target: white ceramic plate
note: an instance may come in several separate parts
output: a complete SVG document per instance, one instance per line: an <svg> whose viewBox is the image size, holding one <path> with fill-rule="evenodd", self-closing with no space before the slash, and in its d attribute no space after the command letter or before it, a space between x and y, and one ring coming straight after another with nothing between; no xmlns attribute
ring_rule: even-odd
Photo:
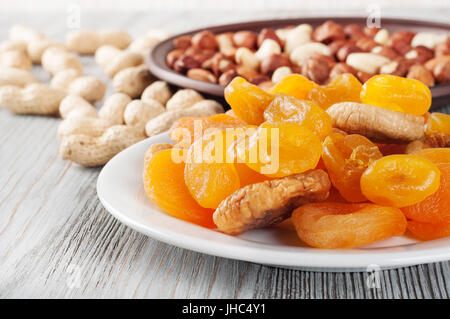
<svg viewBox="0 0 450 319"><path fill-rule="evenodd" d="M143 189L142 176L144 153L152 143L171 142L167 134L161 134L138 143L119 153L104 167L99 176L97 184L97 191L100 201L111 214L128 226L155 239L180 247L212 255L281 267L326 271L360 271L371 267L390 268L441 261L450 259L450 238L425 242L420 242L404 236L393 238L355 249L329 250L311 248L302 243L289 225L250 231L235 237L223 234L217 231L204 228L172 217L160 209L147 198Z"/></svg>

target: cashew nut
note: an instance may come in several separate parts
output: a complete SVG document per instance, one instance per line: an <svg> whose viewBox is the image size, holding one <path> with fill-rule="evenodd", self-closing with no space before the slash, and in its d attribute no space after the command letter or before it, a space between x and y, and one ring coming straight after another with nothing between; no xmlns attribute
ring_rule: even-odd
<svg viewBox="0 0 450 319"><path fill-rule="evenodd" d="M310 57L317 54L326 55L328 56L331 55L330 49L325 45L321 43L315 42L311 42L299 45L291 52L290 56L290 60L297 65L301 65Z"/></svg>
<svg viewBox="0 0 450 319"><path fill-rule="evenodd" d="M352 53L347 56L346 63L357 70L373 74L377 72L379 68L391 61L386 57L372 53Z"/></svg>

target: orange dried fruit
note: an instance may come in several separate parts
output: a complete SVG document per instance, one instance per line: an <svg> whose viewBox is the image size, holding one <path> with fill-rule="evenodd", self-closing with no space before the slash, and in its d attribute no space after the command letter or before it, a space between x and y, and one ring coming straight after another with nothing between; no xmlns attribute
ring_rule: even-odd
<svg viewBox="0 0 450 319"><path fill-rule="evenodd" d="M382 157L381 153L376 145L362 135L355 134L347 135L343 135L339 133L334 133L325 139L323 145L322 158L333 185L337 188L342 196L349 202L360 202L368 200L361 192L360 180L363 173L372 162Z"/></svg>
<svg viewBox="0 0 450 319"><path fill-rule="evenodd" d="M184 117L174 122L169 131L169 136L180 146L185 147L189 147L195 139L202 136L207 130L214 129L221 129L244 126L247 124L238 118L227 114L217 114L212 116L200 117Z"/></svg>
<svg viewBox="0 0 450 319"><path fill-rule="evenodd" d="M413 220L408 222L408 230L420 239L425 240L430 240L437 239L450 236L450 222L436 223L438 224L429 223L425 223Z"/></svg>
<svg viewBox="0 0 450 319"><path fill-rule="evenodd" d="M273 123L265 122L252 134L246 136L244 141L240 140L237 144L236 151L239 159L244 162L252 169L262 174L272 177L282 177L303 172L316 167L320 158L321 150L321 141L312 131L305 127L293 122L283 122Z"/></svg>
<svg viewBox="0 0 450 319"><path fill-rule="evenodd" d="M208 208L217 208L221 201L238 189L240 188L240 180L233 161L227 155L227 144L225 131L218 131L212 134L203 136L195 141L189 149L184 174L184 179L188 189L191 194L200 206Z"/></svg>
<svg viewBox="0 0 450 319"><path fill-rule="evenodd" d="M350 248L364 245L394 236L399 236L404 234L407 224L406 219L403 214L398 208L381 206L369 203L353 204L326 202L303 205L295 210L291 218L300 239L312 247L332 249L341 248Z"/></svg>
<svg viewBox="0 0 450 319"><path fill-rule="evenodd" d="M280 93L292 96L298 99L302 100L306 99L308 93L312 89L318 86L317 84L303 76L298 74L291 74L284 78L268 91L273 94Z"/></svg>
<svg viewBox="0 0 450 319"><path fill-rule="evenodd" d="M343 102L360 102L360 94L362 87L361 82L353 75L349 73L345 73L335 78L328 84L323 86L319 86L312 89L308 94L307 99L312 101L324 109L326 109L332 105L336 103Z"/></svg>
<svg viewBox="0 0 450 319"><path fill-rule="evenodd" d="M212 218L213 210L204 208L199 205L191 195L184 181L184 174L185 166L184 162L176 163L172 160L172 150L169 149L160 151L153 155L149 160L144 168L143 181L146 194L156 205L172 216L209 228L215 228Z"/></svg>
<svg viewBox="0 0 450 319"><path fill-rule="evenodd" d="M427 121L426 122L426 132L430 133L439 132L437 133L442 133L448 135L450 135L450 115L447 114L434 112L435 113L431 113Z"/></svg>
<svg viewBox="0 0 450 319"><path fill-rule="evenodd" d="M382 205L398 207L403 207L415 204L423 200L437 191L440 183L440 172L437 166L430 160L414 155L390 155L372 162L361 177L361 188L362 194L372 202Z"/></svg>
<svg viewBox="0 0 450 319"><path fill-rule="evenodd" d="M232 109L236 116L248 124L258 125L264 122L263 112L272 101L274 97L273 95L265 91L257 86L250 83L242 77L236 77L225 87L224 94L225 99Z"/></svg>
<svg viewBox="0 0 450 319"><path fill-rule="evenodd" d="M377 75L372 77L367 81L363 85L360 96L362 103L373 105L392 110L412 114L418 116L425 114L429 109L431 105L431 93L429 88L419 80L412 79L391 75Z"/></svg>
<svg viewBox="0 0 450 319"><path fill-rule="evenodd" d="M446 148L436 148L432 149L426 149L415 152L414 155L423 157L435 163L440 171L440 184L438 190L433 194L417 204L411 206L403 207L402 210L408 218L418 222L435 224L450 223L450 149Z"/></svg>
<svg viewBox="0 0 450 319"><path fill-rule="evenodd" d="M300 100L294 97L286 95L279 95L271 103L264 112L264 116L265 120L272 123L285 121L298 123L306 127L312 131L322 140L332 132L332 121L330 116L321 108L312 102L304 100Z"/></svg>

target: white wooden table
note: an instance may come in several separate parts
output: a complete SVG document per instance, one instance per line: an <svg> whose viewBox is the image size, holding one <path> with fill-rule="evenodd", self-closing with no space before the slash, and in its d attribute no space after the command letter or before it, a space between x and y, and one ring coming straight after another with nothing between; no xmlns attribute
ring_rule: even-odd
<svg viewBox="0 0 450 319"><path fill-rule="evenodd" d="M367 273L327 273L281 269L200 254L168 245L142 235L118 222L102 207L96 195L95 185L100 169L87 169L62 160L57 156L58 144L56 133L60 119L34 116L15 116L0 108L0 297L66 297L126 298L130 297L175 298L413 298L450 298L450 262L445 262L385 271L381 272L381 289L366 288ZM185 9L135 13L125 12L82 13L82 26L88 28L108 27L125 28L135 37L154 26L177 32L203 26L240 20L313 14L318 12L263 10L223 10L219 12ZM0 39L6 39L8 27L17 22L32 25L54 39L63 40L66 30L66 14L30 13L0 13ZM450 11L448 7L431 11L409 10L409 17L421 17L447 21ZM107 80L91 57L83 58L86 72ZM50 77L36 66L32 72L45 83ZM406 9L388 11L389 15L405 15Z"/></svg>

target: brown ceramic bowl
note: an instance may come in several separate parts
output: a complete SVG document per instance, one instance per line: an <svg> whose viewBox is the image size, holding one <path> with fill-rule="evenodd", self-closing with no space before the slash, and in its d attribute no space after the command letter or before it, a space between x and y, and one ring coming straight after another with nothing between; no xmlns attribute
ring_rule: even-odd
<svg viewBox="0 0 450 319"><path fill-rule="evenodd" d="M239 23L217 26L195 30L174 36L158 44L150 53L148 61L149 70L157 77L167 82L176 86L194 89L211 96L223 97L224 86L191 79L184 75L175 72L167 65L165 60L167 53L173 49L173 39L181 35L191 35L203 30L207 29L216 34L231 31L247 30L258 31L264 28L278 28L305 23L311 24L314 28L328 20L332 20L343 25L355 23L365 26L367 17L321 17L317 18L299 18L289 19L267 20ZM381 26L391 31L400 30L423 31L439 33L450 33L450 25L448 24L425 21L390 18L385 18L381 20ZM433 99L432 109L450 104L450 84L439 84L431 88Z"/></svg>

